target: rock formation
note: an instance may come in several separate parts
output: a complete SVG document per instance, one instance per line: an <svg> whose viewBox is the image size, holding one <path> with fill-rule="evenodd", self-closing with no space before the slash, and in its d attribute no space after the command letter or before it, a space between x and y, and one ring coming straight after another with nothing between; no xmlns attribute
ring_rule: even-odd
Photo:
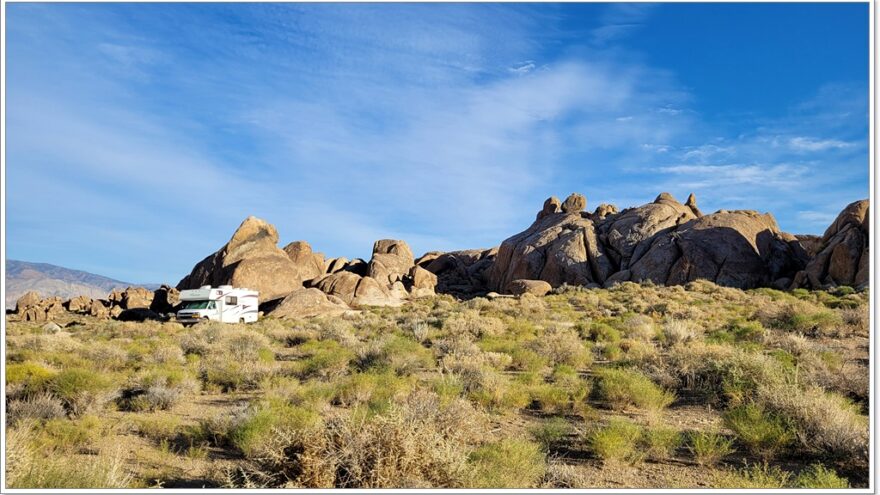
<svg viewBox="0 0 880 495"><path fill-rule="evenodd" d="M344 313L350 309L343 303L339 302L335 302L323 292L316 288L302 288L289 293L272 311L272 317L295 319L313 317L323 315L336 315Z"/></svg>
<svg viewBox="0 0 880 495"><path fill-rule="evenodd" d="M502 242L497 257L488 272L488 289L505 293L515 293L524 291L522 280L541 280L554 287L564 284L587 286L593 284L609 285L622 281L652 281L660 284L677 285L701 278L723 285L744 288L787 285L810 258L795 236L781 232L772 216L751 211L722 211L703 216L692 193L685 204L681 204L669 193L661 193L652 203L619 211L611 205L601 205L593 214L581 213L582 196L573 193L566 202L573 206L554 213L542 209L537 220L525 231Z"/></svg>
<svg viewBox="0 0 880 495"><path fill-rule="evenodd" d="M434 253L430 256L424 256L418 261L418 265L437 276L437 292L450 294L461 297L467 297L488 292L488 284L487 273L494 263L499 248L456 251L445 253Z"/></svg>
<svg viewBox="0 0 880 495"><path fill-rule="evenodd" d="M817 253L809 262L804 271L795 277L794 286L818 289L832 286L845 285L860 288L867 287L869 283L869 265L870 261L869 244L869 203L867 199L854 202L845 207L825 232L818 244Z"/></svg>
<svg viewBox="0 0 880 495"><path fill-rule="evenodd" d="M298 277L302 280L310 280L324 274L324 255L320 253L314 253L310 245L305 241L297 241L289 243L283 250L293 262L296 268L299 273Z"/></svg>
<svg viewBox="0 0 880 495"><path fill-rule="evenodd" d="M518 279L513 281L509 284L511 295L521 295L528 294L536 296L543 296L549 293L552 289L550 284L542 280L530 280Z"/></svg>
<svg viewBox="0 0 880 495"><path fill-rule="evenodd" d="M177 285L177 289L191 289L206 285L216 286L229 285L254 289L260 291L260 301L266 301L285 296L294 290L303 288L303 271L284 250L278 248L278 234L275 227L260 219L250 216L240 225L228 243L196 265L190 274L183 278Z"/></svg>
<svg viewBox="0 0 880 495"><path fill-rule="evenodd" d="M369 263L368 274L371 277L384 284L392 284L398 281L402 281L414 264L414 255L405 241L385 239L374 242L372 258Z"/></svg>

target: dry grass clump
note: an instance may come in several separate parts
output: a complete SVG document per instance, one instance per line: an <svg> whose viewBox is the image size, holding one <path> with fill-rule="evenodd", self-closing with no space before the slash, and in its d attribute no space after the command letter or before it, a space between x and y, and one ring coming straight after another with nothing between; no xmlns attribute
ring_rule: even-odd
<svg viewBox="0 0 880 495"><path fill-rule="evenodd" d="M6 483L8 487L19 489L57 488L61 489L80 488L90 489L99 488L128 488L132 481L131 475L126 471L121 452L111 454L101 453L88 459L73 457L66 453L41 449L33 441L33 424L23 421L13 428L6 428Z"/></svg>
<svg viewBox="0 0 880 495"><path fill-rule="evenodd" d="M532 488L537 486L545 475L546 467L545 456L538 444L524 440L508 438L497 442L481 446L470 454L468 458L472 472L466 486L476 488Z"/></svg>
<svg viewBox="0 0 880 495"><path fill-rule="evenodd" d="M578 369L588 366L592 363L592 355L589 349L580 338L575 330L552 325L542 335L528 343L528 347L538 354L547 358L551 366L566 365Z"/></svg>
<svg viewBox="0 0 880 495"><path fill-rule="evenodd" d="M450 335L459 335L466 334L476 338L498 335L505 331L505 326L504 322L498 318L482 316L477 312L469 310L464 312L454 314L443 321L442 330Z"/></svg>
<svg viewBox="0 0 880 495"><path fill-rule="evenodd" d="M658 335L653 320L648 316L640 314L628 316L621 324L621 328L625 336L637 340L641 340L648 341L653 339Z"/></svg>
<svg viewBox="0 0 880 495"><path fill-rule="evenodd" d="M65 408L71 416L78 416L99 409L112 400L118 395L118 387L114 382L113 378L94 371L78 368L70 368L62 371L52 377L46 385L48 391L60 399Z"/></svg>
<svg viewBox="0 0 880 495"><path fill-rule="evenodd" d="M712 466L716 464L723 458L734 451L733 446L733 440L727 438L715 431L699 431L690 433L688 440L688 448L694 456L697 463L702 466Z"/></svg>
<svg viewBox="0 0 880 495"><path fill-rule="evenodd" d="M793 434L783 417L766 411L761 405L753 403L747 403L727 411L724 416L725 423L738 437L741 442L753 453L759 456L765 461L772 459L793 440Z"/></svg>
<svg viewBox="0 0 880 495"><path fill-rule="evenodd" d="M41 393L21 399L14 399L9 401L7 407L7 423L12 426L21 421L33 421L46 420L65 417L65 410L63 404L58 398L48 393Z"/></svg>
<svg viewBox="0 0 880 495"><path fill-rule="evenodd" d="M609 421L606 426L595 429L587 438L587 442L592 452L608 465L622 462L637 463L643 459L643 454L638 447L638 442L642 434L641 427L629 420L616 418Z"/></svg>
<svg viewBox="0 0 880 495"><path fill-rule="evenodd" d="M775 466L770 466L766 463L757 464L734 471L723 471L716 475L712 482L713 488L742 489L759 489L786 488L791 485L791 474Z"/></svg>
<svg viewBox="0 0 880 495"><path fill-rule="evenodd" d="M133 411L143 411L170 410L179 400L183 396L197 393L200 388L199 382L187 374L183 369L165 368L143 370L130 379L130 383L122 392L117 402L121 409Z"/></svg>
<svg viewBox="0 0 880 495"><path fill-rule="evenodd" d="M692 322L684 319L670 318L663 322L662 331L667 343L671 345L694 340L702 335L702 329Z"/></svg>
<svg viewBox="0 0 880 495"><path fill-rule="evenodd" d="M597 374L599 378L598 389L599 395L616 409L621 409L631 406L654 413L662 411L676 399L674 394L661 388L640 372L633 370L618 368L603 368Z"/></svg>

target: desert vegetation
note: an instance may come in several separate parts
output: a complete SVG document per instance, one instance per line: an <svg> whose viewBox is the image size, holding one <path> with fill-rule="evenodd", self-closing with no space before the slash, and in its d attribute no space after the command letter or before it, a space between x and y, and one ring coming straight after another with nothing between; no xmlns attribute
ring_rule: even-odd
<svg viewBox="0 0 880 495"><path fill-rule="evenodd" d="M844 288L828 291L737 290L699 281L670 288L627 282L606 290L562 286L546 296L479 298L461 301L445 295L418 299L404 306L367 309L339 316L301 320L264 319L252 325L204 323L189 327L169 322L125 322L68 314L57 332L43 329L42 324L7 320L7 481L15 488L142 487L620 487L819 488L868 486L868 350L869 342L868 293Z"/></svg>

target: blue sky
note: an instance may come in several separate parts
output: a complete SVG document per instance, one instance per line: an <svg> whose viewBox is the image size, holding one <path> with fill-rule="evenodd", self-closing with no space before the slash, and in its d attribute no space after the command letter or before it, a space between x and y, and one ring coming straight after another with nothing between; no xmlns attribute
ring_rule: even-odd
<svg viewBox="0 0 880 495"><path fill-rule="evenodd" d="M18 4L7 4L6 159L7 257L52 263L135 282L177 282L198 261L224 244L244 217L253 214L276 224L283 244L303 238L328 256L368 257L374 239L406 239L416 252L491 246L528 226L546 196L584 192L590 210L604 201L624 207L647 203L664 190L683 200L694 191L703 211L746 208L772 212L784 231L820 234L844 205L868 195L868 4Z"/></svg>

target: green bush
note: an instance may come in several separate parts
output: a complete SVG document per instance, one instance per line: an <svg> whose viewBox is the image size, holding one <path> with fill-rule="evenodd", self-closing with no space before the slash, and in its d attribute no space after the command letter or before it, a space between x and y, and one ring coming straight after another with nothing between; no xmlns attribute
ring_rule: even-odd
<svg viewBox="0 0 880 495"><path fill-rule="evenodd" d="M620 331L613 327L605 323L598 322L594 322L590 325L589 336L593 341L611 343L619 341L621 337Z"/></svg>
<svg viewBox="0 0 880 495"><path fill-rule="evenodd" d="M470 454L469 461L473 468L472 479L468 486L474 488L531 488L536 487L546 472L546 462L545 455L538 444L524 440L512 439L504 439L499 442L488 444L480 447Z"/></svg>
<svg viewBox="0 0 880 495"><path fill-rule="evenodd" d="M536 441L538 442L547 450L571 433L572 427L564 418L556 416L543 421L537 426L531 428L530 431Z"/></svg>
<svg viewBox="0 0 880 495"><path fill-rule="evenodd" d="M717 464L721 459L734 451L732 447L733 441L716 432L701 432L691 432L688 448L694 456L697 463L704 466L711 466Z"/></svg>
<svg viewBox="0 0 880 495"><path fill-rule="evenodd" d="M672 457L678 447L682 444L683 438L679 431L673 428L658 426L645 428L642 435L641 442L645 454L648 458L659 461Z"/></svg>
<svg viewBox="0 0 880 495"><path fill-rule="evenodd" d="M814 464L799 474L795 479L794 485L800 488L811 489L845 489L850 488L849 482L844 478L838 476L834 470L825 467L820 464Z"/></svg>
<svg viewBox="0 0 880 495"><path fill-rule="evenodd" d="M6 366L6 380L7 390L15 395L34 395L44 390L48 382L57 373L39 364L28 361L20 363L8 363Z"/></svg>
<svg viewBox="0 0 880 495"><path fill-rule="evenodd" d="M277 443L284 434L295 433L317 425L321 418L314 412L305 408L291 405L278 400L269 400L253 409L232 427L228 434L228 438L231 444L242 452L247 458L262 456L273 452L277 447Z"/></svg>
<svg viewBox="0 0 880 495"><path fill-rule="evenodd" d="M66 409L74 416L80 415L93 408L99 408L114 397L116 389L111 379L105 375L85 369L74 368L60 372L49 380L48 389L64 403Z"/></svg>
<svg viewBox="0 0 880 495"><path fill-rule="evenodd" d="M641 427L628 420L622 419L612 419L607 425L596 430L588 438L588 445L595 455L606 462L617 462L626 461L634 463L642 460L642 454L638 448L638 442L642 434Z"/></svg>
<svg viewBox="0 0 880 495"><path fill-rule="evenodd" d="M713 484L715 488L744 489L760 489L785 488L789 486L790 482L790 473L784 471L777 467L764 464L757 464L732 472L725 472L718 475Z"/></svg>
<svg viewBox="0 0 880 495"><path fill-rule="evenodd" d="M605 368L598 371L599 381L598 390L601 397L616 408L624 408L628 406L632 406L653 412L661 411L676 400L674 394L661 388L643 374L637 371L619 368Z"/></svg>
<svg viewBox="0 0 880 495"><path fill-rule="evenodd" d="M783 419L777 415L765 411L763 407L753 403L748 403L736 407L728 411L724 416L725 424L734 431L742 443L753 453L759 456L765 461L773 458L780 451L793 441L793 435L791 430Z"/></svg>

